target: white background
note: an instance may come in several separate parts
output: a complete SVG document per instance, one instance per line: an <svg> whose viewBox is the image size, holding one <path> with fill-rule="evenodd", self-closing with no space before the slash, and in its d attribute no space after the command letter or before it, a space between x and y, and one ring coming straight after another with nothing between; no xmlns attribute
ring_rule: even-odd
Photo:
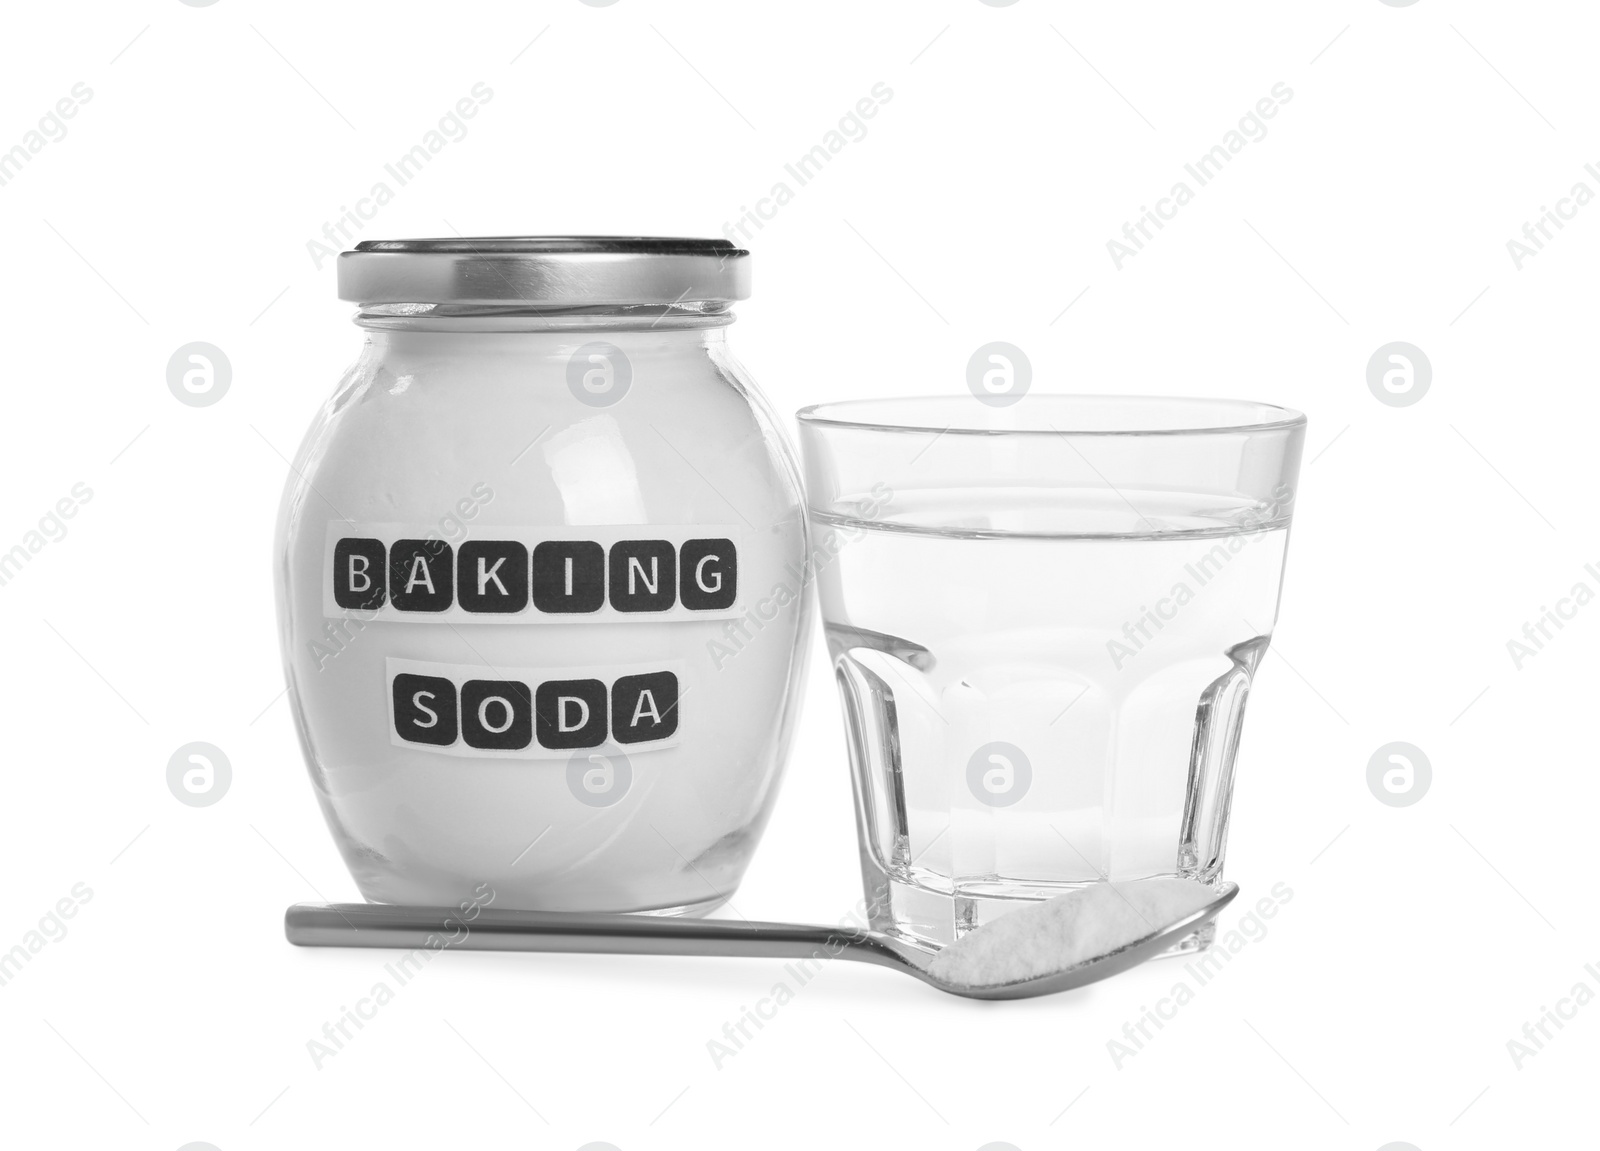
<svg viewBox="0 0 1600 1151"><path fill-rule="evenodd" d="M77 882L94 897L0 992L0 1080L10 1144L45 1147L581 1146L1062 1145L1355 1148L1577 1145L1589 1127L1600 1005L1588 1005L1518 1070L1506 1045L1600 961L1592 888L1597 607L1586 607L1519 671L1505 645L1600 560L1593 510L1595 260L1600 207L1587 207L1518 271L1505 245L1600 160L1594 20L1587 6L1466 2L1179 5L736 3L322 3L11 5L5 17L0 148L9 148L81 80L93 97L0 193L7 378L0 551L18 542L78 482L94 496L0 593L7 799L0 807L0 951L18 943ZM782 977L777 963L445 954L318 1071L305 1044L382 977L383 953L295 950L281 936L288 902L357 897L313 801L281 694L269 567L275 509L292 449L360 341L307 245L480 80L493 100L356 238L511 233L719 234L882 80L894 98L819 176L752 237L757 288L729 339L779 410L856 395L962 393L967 356L991 339L1025 348L1038 390L1245 396L1304 409L1311 421L1278 632L1249 707L1228 867L1245 892L1223 927L1280 881L1295 893L1259 937L1120 1068L1106 1045L1183 977L1180 964L1155 964L1072 996L997 1006L956 1001L878 969L833 964L719 1070L705 1045ZM839 920L860 895L842 731L819 636L807 703L778 810L736 903L751 918ZM1246 150L1120 272L1105 246L1280 81L1294 96ZM232 390L213 408L181 406L165 386L167 357L193 339L218 344L233 363ZM188 808L166 790L167 757L194 739L225 749L235 780L215 807ZM1433 763L1432 789L1413 807L1386 807L1367 788L1368 757L1394 739L1418 745ZM1373 350L1399 339L1426 351L1434 383L1413 407L1380 404L1364 378Z"/></svg>

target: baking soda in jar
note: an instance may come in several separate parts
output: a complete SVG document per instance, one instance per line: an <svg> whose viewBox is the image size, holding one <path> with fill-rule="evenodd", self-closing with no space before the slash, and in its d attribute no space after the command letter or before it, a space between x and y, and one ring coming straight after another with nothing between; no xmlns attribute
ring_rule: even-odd
<svg viewBox="0 0 1600 1151"><path fill-rule="evenodd" d="M282 502L277 543L280 637L296 723L323 813L364 896L372 901L449 906L492 890L496 906L565 911L700 913L725 901L739 883L774 800L793 723L808 623L807 529L793 453L757 390L726 349L731 301L748 296L748 254L723 241L622 238L499 238L365 242L339 259L340 297L356 302L367 343L301 444Z"/></svg>

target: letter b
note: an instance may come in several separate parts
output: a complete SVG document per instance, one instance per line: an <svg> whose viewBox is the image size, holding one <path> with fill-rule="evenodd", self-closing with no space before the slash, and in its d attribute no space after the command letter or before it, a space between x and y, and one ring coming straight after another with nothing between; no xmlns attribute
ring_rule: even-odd
<svg viewBox="0 0 1600 1151"><path fill-rule="evenodd" d="M381 540L362 538L342 538L335 544L332 573L335 603L342 609L372 611L383 607L386 599L385 580L385 549Z"/></svg>

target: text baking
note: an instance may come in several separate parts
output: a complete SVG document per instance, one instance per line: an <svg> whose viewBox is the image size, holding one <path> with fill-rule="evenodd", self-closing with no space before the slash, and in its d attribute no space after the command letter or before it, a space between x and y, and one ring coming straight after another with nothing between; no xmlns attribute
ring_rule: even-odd
<svg viewBox="0 0 1600 1151"><path fill-rule="evenodd" d="M680 606L690 611L724 611L737 599L737 547L727 538L689 539L677 544L665 539L623 539L607 546L591 540L547 540L530 547L517 540L474 539L455 546L438 539L397 539L389 546L377 538L345 537L338 539L333 550L333 594L339 609L374 612L388 606L398 612L441 613L456 607L471 614L506 615L527 611L565 615L593 613L608 605L619 613L663 612Z"/></svg>

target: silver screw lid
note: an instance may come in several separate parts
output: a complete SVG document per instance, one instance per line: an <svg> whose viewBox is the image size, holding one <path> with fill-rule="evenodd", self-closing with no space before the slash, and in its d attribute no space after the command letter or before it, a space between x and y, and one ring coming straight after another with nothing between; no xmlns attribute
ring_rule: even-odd
<svg viewBox="0 0 1600 1151"><path fill-rule="evenodd" d="M363 241L337 259L338 298L366 305L420 304L521 305L544 307L625 306L697 306L746 299L750 293L750 253L723 239L576 236L572 237L480 237Z"/></svg>

